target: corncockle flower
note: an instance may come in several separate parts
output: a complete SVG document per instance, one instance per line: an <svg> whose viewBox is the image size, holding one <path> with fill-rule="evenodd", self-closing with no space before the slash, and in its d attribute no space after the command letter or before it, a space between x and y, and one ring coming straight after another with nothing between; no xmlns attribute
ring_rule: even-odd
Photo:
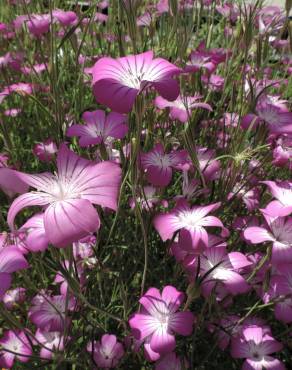
<svg viewBox="0 0 292 370"><path fill-rule="evenodd" d="M35 324L39 329L46 331L63 331L65 327L69 322L69 318L65 316L66 306L66 295L61 295L51 296L48 295L40 297L42 298L33 300L33 304L29 311L28 315L31 322ZM69 297L67 310L74 310L75 303L75 299Z"/></svg>
<svg viewBox="0 0 292 370"><path fill-rule="evenodd" d="M73 243L73 254L75 259L86 259L94 255L94 252L93 247L96 243L96 237L92 235L91 235L82 239L77 242Z"/></svg>
<svg viewBox="0 0 292 370"><path fill-rule="evenodd" d="M52 139L47 139L47 140L41 143L36 144L33 149L33 153L40 161L49 162L53 159L54 156L58 151L56 143L51 140Z"/></svg>
<svg viewBox="0 0 292 370"><path fill-rule="evenodd" d="M154 219L154 226L160 235L163 241L165 241L172 238L176 231L183 229L189 231L192 239L193 247L196 248L200 242L207 246L208 244L208 235L205 228L209 226L221 228L223 233L227 234L227 232L222 223L217 217L211 216L206 216L211 212L219 208L221 203L217 203L206 206L195 206L191 208L185 200L179 200L175 208L171 211L167 213L157 215Z"/></svg>
<svg viewBox="0 0 292 370"><path fill-rule="evenodd" d="M152 186L145 186L141 192L135 197L135 199L131 197L129 200L129 205L131 209L135 208L136 201L140 205L142 209L148 211L156 205L160 203L165 207L167 206L167 201L161 200L157 194L156 196L156 188Z"/></svg>
<svg viewBox="0 0 292 370"><path fill-rule="evenodd" d="M47 66L46 63L42 63L40 64L36 64L32 66L29 66L21 67L21 72L26 75L35 74L39 74L47 70Z"/></svg>
<svg viewBox="0 0 292 370"><path fill-rule="evenodd" d="M266 123L270 132L279 134L292 133L292 112L284 112L274 105L270 104L262 104L257 104L256 110L258 117Z"/></svg>
<svg viewBox="0 0 292 370"><path fill-rule="evenodd" d="M289 134L283 134L278 137L275 143L275 147L273 150L273 159L272 163L276 166L281 167L287 166L291 171L292 169L292 134L288 135Z"/></svg>
<svg viewBox="0 0 292 370"><path fill-rule="evenodd" d="M16 246L6 246L0 250L0 282L1 280L0 289L0 299L1 301L5 293L10 287L12 278L11 275L12 273L29 267L28 263Z"/></svg>
<svg viewBox="0 0 292 370"><path fill-rule="evenodd" d="M160 96L156 97L155 104L159 109L170 108L170 119L176 119L183 123L187 122L191 116L191 110L200 108L212 111L212 109L210 105L206 103L200 102L198 101L203 98L199 94L194 96L182 97L180 96L175 100L171 102L167 100Z"/></svg>
<svg viewBox="0 0 292 370"><path fill-rule="evenodd" d="M292 211L292 182L288 181L284 181L277 183L273 181L261 181L269 187L270 192L272 193L273 197L277 199L271 202L267 206L264 211L273 217L280 217L289 215Z"/></svg>
<svg viewBox="0 0 292 370"><path fill-rule="evenodd" d="M231 354L232 358L245 358L245 361L242 367L243 370L261 370L265 369L284 370L285 368L284 364L278 360L270 356L270 354L280 351L283 347L281 343L275 340L269 333L265 333L264 328L257 326L250 326L243 329L241 337L240 335L232 339Z"/></svg>
<svg viewBox="0 0 292 370"><path fill-rule="evenodd" d="M167 286L163 288L162 295L157 288L150 288L139 301L142 304L143 308L139 313L136 313L130 318L129 323L134 337L140 340L148 338L152 351L162 354L173 351L175 347L175 333L185 336L191 335L193 328L194 316L190 311L177 312L185 298L184 293L177 291L173 286Z"/></svg>
<svg viewBox="0 0 292 370"><path fill-rule="evenodd" d="M5 306L8 310L12 310L15 306L24 302L26 298L26 289L21 287L17 287L19 288L12 289L7 291L6 292L3 297L3 302Z"/></svg>
<svg viewBox="0 0 292 370"><path fill-rule="evenodd" d="M32 175L14 171L19 178L29 185L37 189L37 191L27 193L22 195L15 199L10 208L8 214L8 223L11 229L14 229L14 219L18 212L27 206L33 206L37 205L42 206L48 205L44 213L44 225L46 234L50 242L56 246L63 247L81 239L90 233L98 230L100 223L98 214L92 204L96 204L113 209L117 208L117 197L121 175L121 170L118 165L108 161L96 164L80 157L67 148L63 143L58 151L57 160L58 174L45 173Z"/></svg>
<svg viewBox="0 0 292 370"><path fill-rule="evenodd" d="M180 359L176 355L176 354L172 352L165 355L155 366L155 370L181 370L182 368Z"/></svg>
<svg viewBox="0 0 292 370"><path fill-rule="evenodd" d="M239 182L239 183L235 184L232 190L228 195L228 200L233 199L231 198L235 197L242 200L246 206L246 207L248 211L252 211L258 208L259 207L259 203L260 193L259 189L256 187L249 189L249 190Z"/></svg>
<svg viewBox="0 0 292 370"><path fill-rule="evenodd" d="M137 95L142 91L149 86L153 86L159 93L164 98L168 100L175 100L179 94L179 86L177 81L172 78L175 74L179 74L181 71L178 67L161 58L157 58L153 59L153 51L148 51L144 53L136 55L129 55L125 57L114 59L106 57L98 60L94 66L92 71L93 75L93 92L98 102L107 106L113 110L120 113L128 113L132 108Z"/></svg>
<svg viewBox="0 0 292 370"><path fill-rule="evenodd" d="M147 11L142 14L142 15L138 17L136 23L138 27L149 27L151 24L153 16L151 12L149 11Z"/></svg>
<svg viewBox="0 0 292 370"><path fill-rule="evenodd" d="M188 72L196 72L202 70L200 69L205 69L209 74L213 73L216 68L217 65L213 59L211 54L207 51L203 51L197 50L196 51L192 51L190 57L190 61L186 64L185 71Z"/></svg>
<svg viewBox="0 0 292 370"><path fill-rule="evenodd" d="M124 349L122 344L117 341L117 336L109 334L104 334L101 338L101 340L88 343L87 347L87 351L92 354L93 358L95 362L98 367L107 369L116 367L124 354Z"/></svg>
<svg viewBox="0 0 292 370"><path fill-rule="evenodd" d="M89 111L83 113L82 118L86 123L85 125L79 125L77 124L73 125L67 129L66 135L70 137L77 136L79 137L79 145L82 147L86 147L90 145L101 144L102 142L106 143L107 139L120 139L124 138L128 131L128 127L126 123L127 119L124 115L118 113L112 112L106 115L104 111L100 110L96 110L91 112Z"/></svg>
<svg viewBox="0 0 292 370"><path fill-rule="evenodd" d="M35 334L35 337L38 342L43 345L41 348L40 353L40 357L44 359L52 359L54 353L60 351L60 352L64 350L64 338L60 332L55 331L49 332L38 329L37 330Z"/></svg>
<svg viewBox="0 0 292 370"><path fill-rule="evenodd" d="M197 147L197 156L199 163L200 169L206 181L212 181L218 178L220 174L220 162L217 160L215 160L216 153L215 150L210 149L203 147Z"/></svg>
<svg viewBox="0 0 292 370"><path fill-rule="evenodd" d="M53 18L59 22L62 26L66 26L73 25L77 23L77 16L75 12L71 11L65 11L60 9L56 9L52 11Z"/></svg>
<svg viewBox="0 0 292 370"><path fill-rule="evenodd" d="M265 219L266 223L260 227L256 226L251 227L247 227L244 232L244 237L253 244L259 244L265 242L273 242L272 255L272 262L278 263L281 262L292 262L292 217L273 217L267 214L263 210L262 212Z"/></svg>
<svg viewBox="0 0 292 370"><path fill-rule="evenodd" d="M214 91L218 92L222 90L224 86L224 78L218 75L212 74L210 75L203 75L201 78L202 82L206 85L213 91Z"/></svg>
<svg viewBox="0 0 292 370"><path fill-rule="evenodd" d="M249 286L239 272L242 269L252 264L242 253L236 252L226 253L226 247L222 246L216 247L206 248L202 255L200 257L200 275L204 278L202 288L204 294L209 295L218 282L222 283L231 294L235 295L247 292L249 290Z"/></svg>
<svg viewBox="0 0 292 370"><path fill-rule="evenodd" d="M32 349L29 341L27 337L23 331L17 330L9 330L5 331L3 336L0 340L0 366L4 368L9 369L13 367L15 359L21 362L28 362L32 353Z"/></svg>
<svg viewBox="0 0 292 370"><path fill-rule="evenodd" d="M40 37L41 36L49 31L51 22L51 18L49 14L33 14L28 18L27 22L27 26L29 31L32 35L36 37Z"/></svg>
<svg viewBox="0 0 292 370"><path fill-rule="evenodd" d="M46 234L44 224L44 213L37 213L25 222L25 224L20 227L18 231L24 233L25 233L24 244L24 248L32 252L44 251L48 248L49 240Z"/></svg>
<svg viewBox="0 0 292 370"><path fill-rule="evenodd" d="M239 15L239 10L237 6L231 2L228 2L222 6L216 5L216 10L224 17L228 19L229 19L230 22L234 23L236 22Z"/></svg>
<svg viewBox="0 0 292 370"><path fill-rule="evenodd" d="M148 152L140 154L140 161L142 169L146 174L146 178L152 185L157 186L163 187L168 185L171 181L172 177L172 172L177 166L186 162L187 156L186 150L174 151L165 154L164 149L162 144L156 144L154 148Z"/></svg>
<svg viewBox="0 0 292 370"><path fill-rule="evenodd" d="M10 108L12 109L8 109L4 111L4 115L9 117L13 117L13 118L18 116L22 111L22 109L18 108Z"/></svg>

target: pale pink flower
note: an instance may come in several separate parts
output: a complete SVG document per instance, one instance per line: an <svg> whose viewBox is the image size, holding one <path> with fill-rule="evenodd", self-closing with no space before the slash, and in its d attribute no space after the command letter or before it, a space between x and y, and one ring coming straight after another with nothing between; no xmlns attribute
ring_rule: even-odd
<svg viewBox="0 0 292 370"><path fill-rule="evenodd" d="M87 347L87 351L92 354L93 358L95 362L98 367L107 369L116 367L120 361L124 354L124 349L122 344L117 341L117 336L109 334L104 334L101 338L101 340L88 343Z"/></svg>
<svg viewBox="0 0 292 370"><path fill-rule="evenodd" d="M9 369L13 367L15 359L21 362L28 362L30 359L30 355L32 355L32 349L29 341L27 337L23 331L17 330L9 330L5 331L3 336L0 340L0 366L4 368Z"/></svg>
<svg viewBox="0 0 292 370"><path fill-rule="evenodd" d="M129 55L125 57L114 59L107 57L99 59L94 66L92 71L93 75L93 90L95 97L98 102L107 106L113 110L120 113L127 113L131 110L137 95L146 89L147 87L152 86L165 98L169 100L175 100L179 94L179 87L177 82L172 78L174 74L178 74L182 71L178 67L161 58L153 58L153 51L148 51L138 55Z"/></svg>
<svg viewBox="0 0 292 370"><path fill-rule="evenodd" d="M37 205L42 206L48 205L44 213L44 225L46 234L51 243L59 247L65 247L71 243L79 240L91 233L97 231L100 225L99 216L92 204L96 204L113 209L117 208L117 198L121 174L119 166L108 161L96 164L89 161L78 156L67 148L64 143L60 147L57 158L58 174L45 173L33 175L21 173L15 171L16 175L27 184L37 189L37 191L26 193L15 199L10 208L8 214L8 223L10 228L14 229L14 220L19 211L28 206L33 206Z"/></svg>
<svg viewBox="0 0 292 370"><path fill-rule="evenodd" d="M244 237L249 241L254 244L258 244L266 242L273 242L272 255L272 262L278 263L281 262L292 262L292 217L273 217L269 215L262 211L263 215L265 219L265 224L260 227L256 226L251 227L247 227L244 232Z"/></svg>
<svg viewBox="0 0 292 370"><path fill-rule="evenodd" d="M265 369L278 370L284 370L285 368L284 364L271 356L272 353L279 352L283 347L281 343L277 341L261 327L257 326L250 326L243 329L241 336L238 336L232 339L231 356L235 358L244 358L245 361L242 367L243 370L261 370Z"/></svg>
<svg viewBox="0 0 292 370"><path fill-rule="evenodd" d="M48 331L43 331L39 329L36 330L35 336L36 340L41 344L40 357L44 359L50 359L54 356L55 352L62 352L64 349L64 338L60 332L56 331L46 332Z"/></svg>
<svg viewBox="0 0 292 370"><path fill-rule="evenodd" d="M154 219L154 226L159 233L163 241L171 239L176 231L183 229L187 230L190 234L192 238L192 243L195 248L201 242L207 246L208 244L208 235L205 227L213 226L214 227L220 227L225 232L227 232L220 220L214 216L206 216L211 212L219 208L220 207L220 203L211 204L207 206L195 206L191 208L186 201L180 199L175 208L171 211L167 213L157 215Z"/></svg>
<svg viewBox="0 0 292 370"><path fill-rule="evenodd" d="M176 354L172 352L170 353L165 355L155 366L155 370L181 370L182 368L180 359L176 355Z"/></svg>
<svg viewBox="0 0 292 370"><path fill-rule="evenodd" d="M177 151L173 151L169 153L165 153L164 149L162 144L156 144L154 148L148 152L140 154L140 159L142 170L146 173L146 177L149 182L153 185L162 187L167 186L171 182L173 169L174 169L179 165L185 163L187 158L187 152L184 150Z"/></svg>
<svg viewBox="0 0 292 370"><path fill-rule="evenodd" d="M26 297L26 289L21 287L17 287L19 288L12 289L7 291L6 292L3 297L3 302L6 308L10 310L12 309L19 304L23 303L25 301Z"/></svg>
<svg viewBox="0 0 292 370"><path fill-rule="evenodd" d="M34 252L43 251L47 249L49 242L49 240L46 234L44 224L44 213L37 213L29 219L19 228L18 232L21 232L25 234L24 243L24 248L27 248L29 251Z"/></svg>
<svg viewBox="0 0 292 370"><path fill-rule="evenodd" d="M263 181L262 183L266 184L269 188L270 192L272 193L273 197L277 199L269 203L265 209L265 213L267 213L273 217L280 217L289 215L292 211L292 182L288 181L284 181L277 183L273 181Z"/></svg>
<svg viewBox="0 0 292 370"><path fill-rule="evenodd" d="M129 323L135 338L141 340L148 338L151 349L153 351L160 354L164 354L172 351L175 347L175 339L174 332L184 336L189 336L192 332L194 320L194 316L190 311L177 312L185 298L184 293L177 291L173 286L165 286L161 294L157 288L150 288L139 301L144 308L138 313L136 313L130 318Z"/></svg>
<svg viewBox="0 0 292 370"><path fill-rule="evenodd" d="M79 136L79 144L82 148L91 145L101 144L102 142L106 143L108 139L111 140L114 138L116 139L120 139L124 138L128 131L128 127L126 123L127 119L124 115L118 113L112 112L106 115L104 111L100 110L96 110L91 112L89 111L83 113L82 118L86 123L85 125L81 125L75 124L67 129L66 135L70 137Z"/></svg>
<svg viewBox="0 0 292 370"><path fill-rule="evenodd" d="M182 97L180 96L175 100L171 102L167 100L160 96L156 97L155 104L159 109L170 108L170 119L176 119L183 123L187 122L191 116L191 110L200 108L212 111L212 109L210 105L206 103L200 101L203 97L199 95L194 95L196 96L192 96Z"/></svg>

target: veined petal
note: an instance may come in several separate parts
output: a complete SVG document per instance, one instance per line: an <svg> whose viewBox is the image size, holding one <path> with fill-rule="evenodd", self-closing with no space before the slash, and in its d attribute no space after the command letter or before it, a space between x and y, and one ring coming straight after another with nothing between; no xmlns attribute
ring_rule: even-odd
<svg viewBox="0 0 292 370"><path fill-rule="evenodd" d="M11 273L19 270L24 269L29 267L29 265L25 258L23 256L21 252L19 252L18 248L13 246L9 246L4 248L0 251L0 272L3 273Z"/></svg>
<svg viewBox="0 0 292 370"><path fill-rule="evenodd" d="M136 339L142 340L152 334L157 328L157 321L152 317L153 316L136 313L130 318L129 323L130 326L133 334Z"/></svg>
<svg viewBox="0 0 292 370"><path fill-rule="evenodd" d="M188 311L184 311L186 312L177 312L171 316L171 318L169 324L170 329L175 332L181 335L186 336L191 335L191 334L193 330L193 325L195 317L192 312Z"/></svg>
<svg viewBox="0 0 292 370"><path fill-rule="evenodd" d="M185 299L185 297L184 293L181 292L176 289L175 287L171 286L166 286L163 288L162 295L162 299L168 306L171 311L174 312L178 309Z"/></svg>
<svg viewBox="0 0 292 370"><path fill-rule="evenodd" d="M49 203L52 197L48 194L37 192L29 192L31 193L26 193L21 195L17 198L14 200L9 209L7 217L7 221L9 226L13 231L14 228L14 220L17 214L24 208L28 206L43 206Z"/></svg>
<svg viewBox="0 0 292 370"><path fill-rule="evenodd" d="M175 348L175 338L173 334L168 333L167 328L163 326L159 326L154 332L152 335L150 342L150 346L153 351L159 353L167 353L173 351Z"/></svg>
<svg viewBox="0 0 292 370"><path fill-rule="evenodd" d="M153 222L155 228L158 232L163 241L166 241L167 239L171 239L174 233L178 230L182 228L182 227L178 221L177 217L175 214L171 213L166 213L168 214L160 214L155 217Z"/></svg>
<svg viewBox="0 0 292 370"><path fill-rule="evenodd" d="M262 243L266 241L274 241L275 239L271 233L266 229L262 227L249 227L244 230L244 235L245 239L249 241L254 244Z"/></svg>
<svg viewBox="0 0 292 370"><path fill-rule="evenodd" d="M97 212L89 201L84 199L72 199L68 200L56 202L50 205L46 210L44 216L44 224L47 236L52 243L53 244L58 247L65 247L72 243L77 241L88 235L89 233L97 231L99 229L100 223L99 217Z"/></svg>

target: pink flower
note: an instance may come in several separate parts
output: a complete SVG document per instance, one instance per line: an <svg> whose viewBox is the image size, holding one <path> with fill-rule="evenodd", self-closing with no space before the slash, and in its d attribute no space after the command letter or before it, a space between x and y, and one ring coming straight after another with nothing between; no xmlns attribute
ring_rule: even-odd
<svg viewBox="0 0 292 370"><path fill-rule="evenodd" d="M262 243L268 241L273 243L272 256L272 261L277 263L282 262L292 262L292 217L274 217L270 216L263 211L262 212L265 218L266 223L261 227L253 226L255 227L247 227L244 232L244 237L249 241L254 244Z"/></svg>
<svg viewBox="0 0 292 370"><path fill-rule="evenodd" d="M117 208L117 197L121 175L121 171L118 165L110 162L104 162L95 164L78 156L67 148L64 143L60 147L57 158L58 175L47 173L32 175L17 172L17 176L29 185L37 189L37 191L26 193L15 199L10 208L8 214L8 223L10 228L14 229L14 220L19 211L28 206L33 206L37 205L42 206L48 205L44 213L44 225L46 234L51 243L59 247L64 247L71 243L79 240L98 229L100 225L99 216L92 204L96 204L113 209Z"/></svg>
<svg viewBox="0 0 292 370"><path fill-rule="evenodd" d="M58 151L56 143L51 140L52 139L48 139L42 143L36 144L34 147L33 151L34 155L38 157L39 160L46 162L48 162L52 160L54 156L57 152Z"/></svg>
<svg viewBox="0 0 292 370"><path fill-rule="evenodd" d="M205 109L212 111L212 109L210 105L206 103L200 102L198 101L203 98L199 94L194 96L183 97L179 96L175 101L170 102L167 100L160 96L156 97L155 104L159 109L163 109L169 107L170 109L170 118L174 120L174 119L178 119L180 122L184 123L188 121L191 116L191 110L200 108Z"/></svg>
<svg viewBox="0 0 292 370"><path fill-rule="evenodd" d="M13 309L14 307L15 306L24 302L26 298L26 289L24 288L19 287L19 288L12 289L7 291L4 295L3 298L3 302L6 308L9 310Z"/></svg>
<svg viewBox="0 0 292 370"><path fill-rule="evenodd" d="M155 370L181 370L182 368L180 359L176 355L176 354L172 352L165 355L155 366Z"/></svg>
<svg viewBox="0 0 292 370"><path fill-rule="evenodd" d="M180 69L162 58L157 58L153 59L153 52L149 51L138 55L129 55L125 57L114 59L106 57L98 60L93 68L93 91L96 99L99 103L107 106L113 110L120 113L127 113L132 109L136 96L148 86L153 86L162 96L168 100L175 100L179 94L179 85L171 76L180 73Z"/></svg>
<svg viewBox="0 0 292 370"><path fill-rule="evenodd" d="M162 187L167 186L171 182L172 176L172 169L181 164L186 162L187 156L187 152L184 150L178 151L174 151L168 154L164 152L162 144L156 144L154 148L147 153L141 153L140 157L141 165L142 169L145 171L147 180L153 185Z"/></svg>
<svg viewBox="0 0 292 370"><path fill-rule="evenodd" d="M35 336L36 340L41 344L43 345L41 348L40 353L40 357L44 359L52 359L54 353L60 351L60 352L64 350L64 338L61 333L56 331L48 332L37 329Z"/></svg>
<svg viewBox="0 0 292 370"><path fill-rule="evenodd" d="M200 242L207 246L208 244L208 235L205 229L206 226L221 227L225 232L225 229L221 221L216 217L206 215L220 207L220 203L211 204L207 206L195 206L191 208L185 200L180 200L174 209L168 213L157 215L154 219L154 226L159 233L163 241L171 239L176 231L183 229L187 230L190 234L192 238L192 242L194 247L198 246Z"/></svg>
<svg viewBox="0 0 292 370"><path fill-rule="evenodd" d="M4 192L10 197L13 197L16 193L21 194L26 193L28 189L28 185L23 181L16 175L15 171L9 168L0 166L0 189Z"/></svg>
<svg viewBox="0 0 292 370"><path fill-rule="evenodd" d="M14 330L5 331L3 336L0 340L0 344L1 348L0 353L0 366L4 368L12 368L14 363L15 359L19 360L21 362L28 362L32 353L32 349L29 341L27 337L23 331L18 330L12 331Z"/></svg>
<svg viewBox="0 0 292 370"><path fill-rule="evenodd" d="M279 134L292 133L292 112L283 112L277 107L273 105L269 104L258 104L256 110L259 118L263 120L267 125L270 132Z"/></svg>
<svg viewBox="0 0 292 370"><path fill-rule="evenodd" d="M209 295L215 286L217 282L221 282L229 292L234 295L244 293L249 290L249 286L243 277L239 273L240 270L252 264L241 252L232 252L227 254L225 246L206 248L203 255L200 256L200 274L203 278L203 283L202 287L203 291L206 295Z"/></svg>
<svg viewBox="0 0 292 370"><path fill-rule="evenodd" d="M2 300L4 294L9 288L11 284L11 279L12 281L11 275L12 273L22 269L25 269L29 267L28 263L16 246L7 246L0 250L0 282L1 280L0 289L0 300Z"/></svg>
<svg viewBox="0 0 292 370"><path fill-rule="evenodd" d="M79 136L79 145L82 147L86 147L86 146L104 143L109 139L115 138L116 139L120 139L124 138L128 131L128 127L126 123L126 117L123 115L118 113L112 112L106 115L104 111L100 110L96 110L91 112L84 112L82 116L83 120L87 123L84 125L73 125L67 129L66 135L70 137Z"/></svg>
<svg viewBox="0 0 292 370"><path fill-rule="evenodd" d="M124 349L122 344L117 341L117 337L115 335L105 334L101 338L101 340L96 342L96 341L88 343L87 347L87 351L92 354L95 362L98 367L105 368L107 369L116 367L124 354Z"/></svg>
<svg viewBox="0 0 292 370"><path fill-rule="evenodd" d="M278 360L270 356L270 354L280 351L283 347L281 343L275 340L270 334L265 332L262 327L254 326L244 328L241 336L238 336L232 339L231 356L235 358L244 358L246 359L242 367L243 370L260 370L264 369L279 370L284 370L285 368L284 364Z"/></svg>
<svg viewBox="0 0 292 370"><path fill-rule="evenodd" d="M29 317L32 323L33 323L40 329L46 331L63 331L65 326L69 323L69 319L65 315L67 303L66 296L62 295L52 296L45 295L47 296L37 296L32 300L33 304L29 311ZM68 310L73 310L75 301L74 299L70 298L68 302Z"/></svg>
<svg viewBox="0 0 292 370"><path fill-rule="evenodd" d="M213 73L216 68L217 64L210 53L207 51L201 50L192 51L192 52L190 56L190 62L188 62L185 68L186 73L187 72L195 72L199 71L203 69L207 70L208 73Z"/></svg>
<svg viewBox="0 0 292 370"><path fill-rule="evenodd" d="M44 34L48 32L50 28L51 18L49 14L32 14L29 18L27 22L27 26L30 33L36 37L39 37Z"/></svg>
<svg viewBox="0 0 292 370"><path fill-rule="evenodd" d="M208 75L203 75L201 78L202 82L209 88L213 91L214 91L218 92L222 90L224 86L224 78L218 75L212 74L210 76Z"/></svg>
<svg viewBox="0 0 292 370"><path fill-rule="evenodd" d="M194 316L190 311L177 312L185 298L184 293L177 291L173 286L165 286L161 294L157 288L150 288L139 301L142 304L143 308L139 313L136 313L130 318L129 323L135 338L141 340L148 338L151 350L157 353L162 354L170 352L175 349L175 339L174 332L184 336L189 336L192 332L192 328L194 320Z"/></svg>
<svg viewBox="0 0 292 370"><path fill-rule="evenodd" d="M266 184L274 197L274 198L278 199L269 203L264 212L274 217L278 217L285 216L289 215L292 211L292 182L286 181L281 182L277 183L273 181L263 181L262 183Z"/></svg>
<svg viewBox="0 0 292 370"><path fill-rule="evenodd" d="M59 9L55 9L52 13L54 18L63 26L75 25L73 24L75 24L77 20L77 16L75 12L71 11L66 11Z"/></svg>

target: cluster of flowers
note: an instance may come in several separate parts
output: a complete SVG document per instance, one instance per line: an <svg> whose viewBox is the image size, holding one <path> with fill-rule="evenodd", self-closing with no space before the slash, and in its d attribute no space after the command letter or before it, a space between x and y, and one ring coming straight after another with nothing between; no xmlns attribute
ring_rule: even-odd
<svg viewBox="0 0 292 370"><path fill-rule="evenodd" d="M284 363L271 355L284 347L265 320L255 316L235 314L232 310L237 297L244 294L259 299L250 313L260 306L272 307L275 320L290 325L292 321L292 181L275 178L262 168L264 158L256 154L268 149L272 165L285 174L292 170L292 114L287 100L281 98L281 88L289 83L286 79L273 80L273 70L265 67L260 73L251 65L246 64L242 70L242 94L247 108L239 113L225 111L222 117L216 113L216 105L210 98L223 94L227 81L219 72L233 55L230 49L208 47L203 41L190 54L184 64L155 56L152 50L116 58L100 56L93 67L83 69L86 75L92 76L92 93L100 109L83 111L81 124L71 119L63 133L75 143L75 151L69 148L69 143L59 138L58 142L50 138L34 145L33 154L46 166L56 165L57 171L28 174L9 164L10 158L5 152L0 155L0 187L9 198L19 194L12 202L7 213L8 232L0 233L0 289L1 313L17 309L30 296L25 283L12 289L12 274L34 267L33 254L56 248L66 256L53 278L58 290L42 289L29 302L27 327L9 326L0 340L0 367L12 368L15 360L26 362L34 357L35 348L39 348L39 359L62 361L65 348L74 339L71 334L75 314L82 311L82 304L90 305L86 298L88 271L96 269L99 263L95 245L106 216L118 215L129 169L138 171L125 207L151 219L153 227L167 246L170 256L175 259L188 286L186 294L169 284L160 290L152 286L145 293L143 287L138 310L127 318L131 332L120 342L116 335L104 331L97 340L88 341L86 349L94 364L102 369L118 367L126 352L138 353L143 345L145 359L155 362L155 370L180 370L190 366L189 356L178 356L175 335L192 336L194 326L201 325L204 318L192 309L194 301L201 299L210 304L212 300L227 312L220 318L210 315L204 323L206 330L216 335L218 347L222 350L229 348L233 359L244 359L242 369L285 369ZM11 24L0 23L0 36L5 40L13 40L18 32L29 32L40 44L57 26L59 39L74 29L78 33L93 21L107 23L107 16L98 12L91 18L80 18L75 12L58 9L48 13L17 16ZM251 5L246 11L246 16L253 17L258 34L276 52L290 46L275 37L285 22L279 9L272 6L254 11ZM0 93L0 104L4 106L3 119L21 116L22 109L5 105L13 93L20 95L50 94L50 88L19 80L5 85ZM25 56L20 53L7 52L0 60L0 68L4 73L17 72L23 77L49 72L49 63L45 61L28 67L24 65ZM159 0L157 4L149 4L144 13L137 18L135 26L150 28L159 17L174 16L172 1ZM211 1L204 0L202 6L212 9L226 19L225 36L232 39L241 11L236 5L218 3L214 9ZM216 149L201 139L198 146L192 142L190 126L197 115L206 119L200 119L198 133L205 130L215 136ZM15 222L16 217L25 207L41 207L19 227ZM287 74L291 73L292 56L280 55L279 64ZM244 214L235 218L228 208L236 200L243 205ZM180 1L177 11L186 12L194 8L194 1ZM181 86L191 84L194 78L202 89L188 94ZM149 109L158 123L145 124L143 116ZM233 142L239 132L242 138L243 151L239 152ZM124 11L130 14L136 2L123 0ZM151 128L162 134L154 136L153 146L148 144ZM87 148L87 157L78 155L76 151ZM99 10L108 8L107 1L99 3ZM93 57L83 57L78 62L83 65ZM181 195L176 192L180 180L182 187ZM177 139L181 134L185 139L184 145ZM222 197L213 194L221 187ZM167 189L175 183L170 197ZM254 140L250 146L244 146L248 140ZM132 128L133 116L137 127Z"/></svg>

